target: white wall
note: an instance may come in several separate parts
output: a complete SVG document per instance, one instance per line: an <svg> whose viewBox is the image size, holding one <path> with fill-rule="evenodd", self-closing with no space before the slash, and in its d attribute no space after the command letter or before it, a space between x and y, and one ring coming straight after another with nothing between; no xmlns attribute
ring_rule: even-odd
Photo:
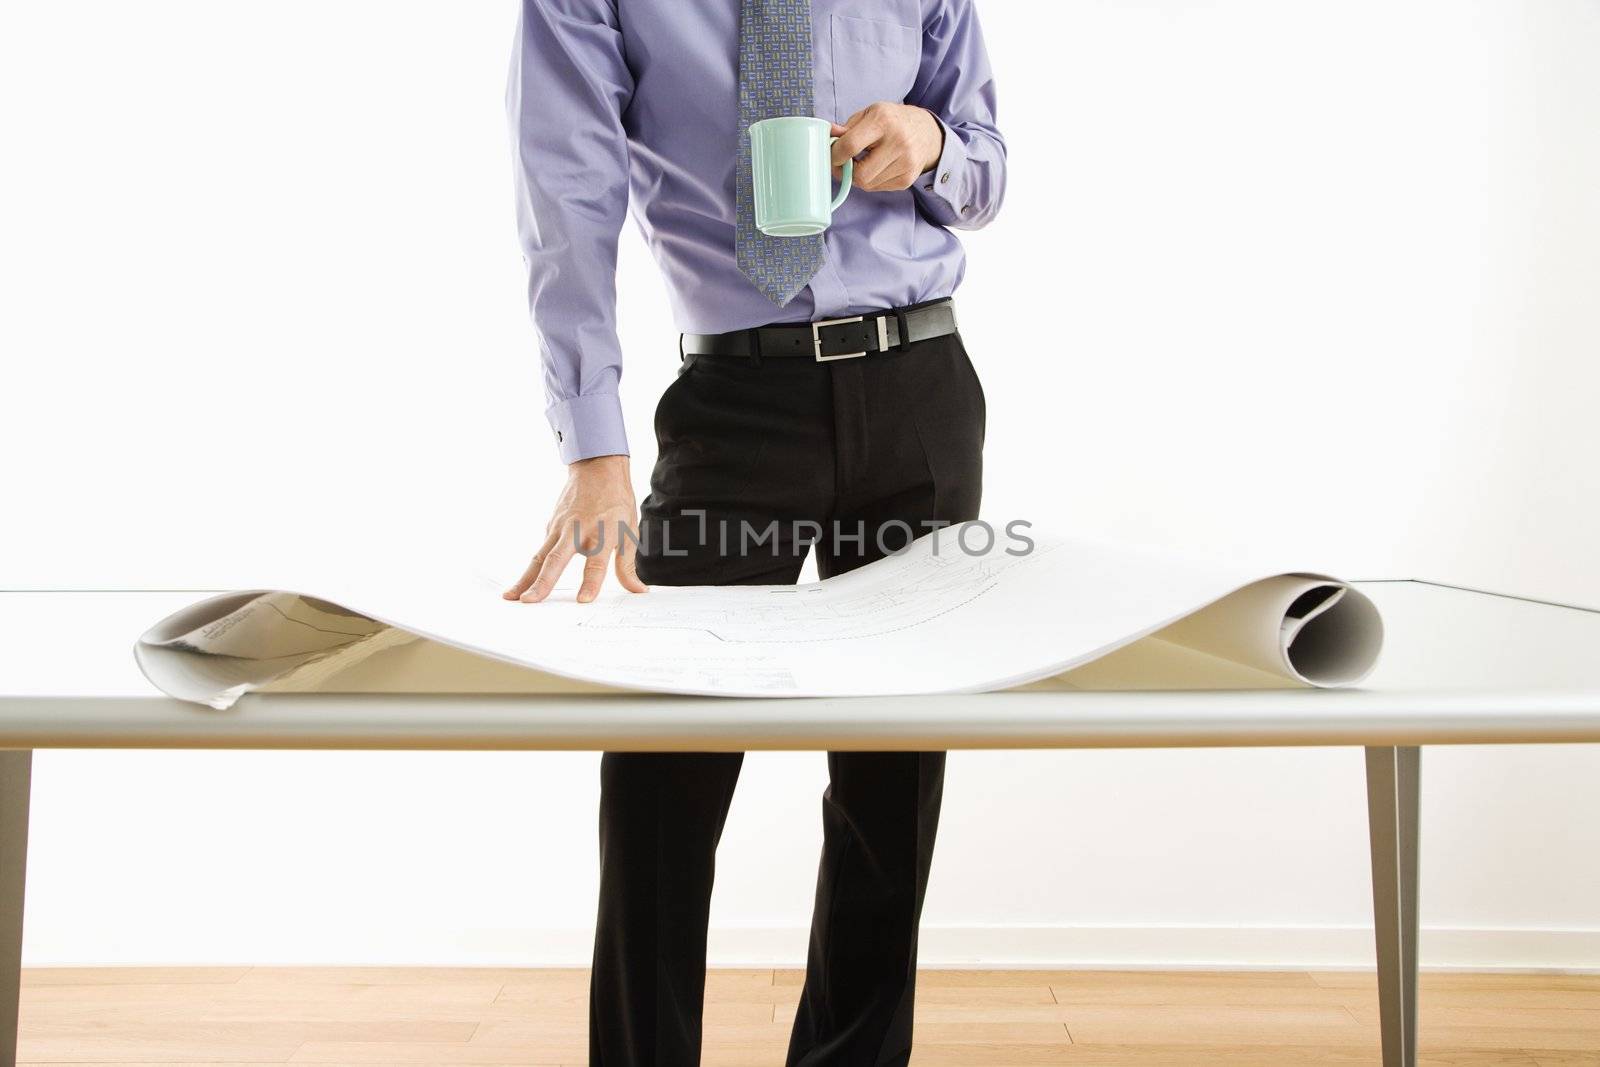
<svg viewBox="0 0 1600 1067"><path fill-rule="evenodd" d="M1358 578L1418 576L1600 606L1593 401L1600 319L1586 304L1600 281L1600 8L1584 0L1307 4L1106 0L1047 6L981 0L1013 162L1009 205L996 226L972 237L961 319L989 396L988 515L1212 549L1290 550L1313 566ZM481 558L511 575L532 549L561 475L548 442L510 215L509 162L500 108L512 5L292 1L263 10L179 0L63 6L34 0L0 8L0 90L10 101L0 195L5 500L0 586L232 587L313 551L357 552L369 535ZM27 939L28 961L585 962L593 907L595 755L40 753L37 762ZM924 944L924 961L1361 962L1368 914L1359 757L1354 751L953 754ZM1592 749L1429 751L1425 771L1426 961L1486 965L1600 966L1600 758ZM821 755L750 755L722 849L712 955L721 962L802 959L816 856ZM675 362L662 285L633 231L624 239L620 311L639 487L649 473L649 413Z"/></svg>

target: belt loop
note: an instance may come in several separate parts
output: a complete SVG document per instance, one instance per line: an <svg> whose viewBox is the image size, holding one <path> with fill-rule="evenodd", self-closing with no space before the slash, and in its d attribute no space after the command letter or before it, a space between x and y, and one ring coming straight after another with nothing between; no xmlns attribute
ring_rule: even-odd
<svg viewBox="0 0 1600 1067"><path fill-rule="evenodd" d="M760 328L751 328L747 330L750 355L753 365L759 367L761 362Z"/></svg>
<svg viewBox="0 0 1600 1067"><path fill-rule="evenodd" d="M898 350L903 352L907 350L910 344L908 321L904 309L895 306L892 310L897 322L899 333L899 339Z"/></svg>

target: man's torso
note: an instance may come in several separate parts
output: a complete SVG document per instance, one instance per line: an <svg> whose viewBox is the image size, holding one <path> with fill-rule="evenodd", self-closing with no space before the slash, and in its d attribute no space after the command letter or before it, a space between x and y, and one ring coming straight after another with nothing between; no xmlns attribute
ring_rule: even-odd
<svg viewBox="0 0 1600 1067"><path fill-rule="evenodd" d="M911 191L851 192L825 235L826 259L811 285L785 307L777 307L751 285L734 264L734 197L738 136L739 1L721 0L686 5L680 0L617 0L624 52L636 86L622 118L630 143L632 210L665 275L680 329L711 334L775 321L800 321L914 303L951 294L960 281L965 261L955 235L922 217ZM923 0L812 0L815 115L839 123L876 100L905 101L917 88L922 65Z"/></svg>

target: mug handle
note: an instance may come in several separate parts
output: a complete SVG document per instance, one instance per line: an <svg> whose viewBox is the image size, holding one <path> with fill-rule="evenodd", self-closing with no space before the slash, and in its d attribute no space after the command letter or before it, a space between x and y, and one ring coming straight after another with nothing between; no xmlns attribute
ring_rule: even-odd
<svg viewBox="0 0 1600 1067"><path fill-rule="evenodd" d="M842 166L840 190L830 205L830 214L838 209L846 199L849 193L853 177L853 159L847 159ZM839 138L832 137L829 141L830 148Z"/></svg>

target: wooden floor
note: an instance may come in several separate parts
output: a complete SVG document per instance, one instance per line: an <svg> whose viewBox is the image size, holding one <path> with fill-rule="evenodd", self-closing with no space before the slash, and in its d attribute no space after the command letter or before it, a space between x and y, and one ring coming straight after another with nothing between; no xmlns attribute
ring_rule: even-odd
<svg viewBox="0 0 1600 1067"><path fill-rule="evenodd" d="M581 970L233 968L229 969L37 969L24 972L19 1063L234 1063L586 1065L587 972ZM1026 1067L1060 1064L1076 1067L1278 1067L1379 1064L1375 983L1369 975L1298 972L1084 972L931 970L920 974L914 1067ZM1600 1067L1600 976L1429 975L1423 977L1421 1029L1424 1067ZM797 971L717 970L708 978L705 1067L780 1067L802 975Z"/></svg>

